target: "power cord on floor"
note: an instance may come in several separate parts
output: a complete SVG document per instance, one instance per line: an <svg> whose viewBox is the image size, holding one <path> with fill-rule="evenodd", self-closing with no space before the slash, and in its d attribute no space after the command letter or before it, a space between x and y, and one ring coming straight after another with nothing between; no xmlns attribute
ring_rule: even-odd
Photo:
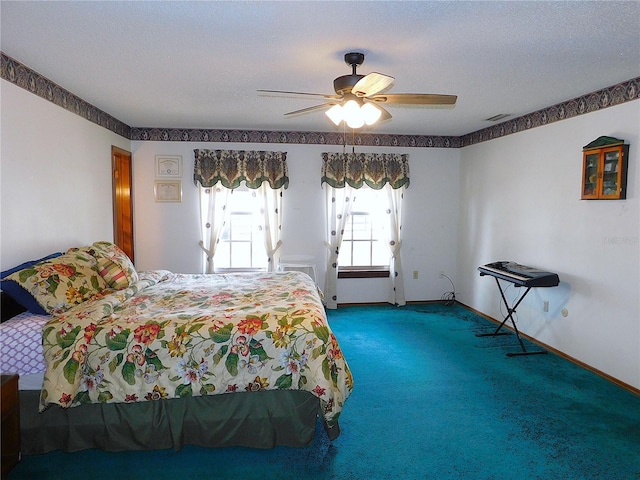
<svg viewBox="0 0 640 480"><path fill-rule="evenodd" d="M456 300L455 295L455 287L452 281L448 276L443 273L440 273L441 277L444 277L448 279L452 286L452 291L444 293L441 298L444 302L444 304L448 306L454 304Z"/></svg>

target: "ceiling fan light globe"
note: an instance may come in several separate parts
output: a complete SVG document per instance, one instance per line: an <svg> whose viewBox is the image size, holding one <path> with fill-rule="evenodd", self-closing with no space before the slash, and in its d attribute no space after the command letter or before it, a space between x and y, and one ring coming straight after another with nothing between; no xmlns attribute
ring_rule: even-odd
<svg viewBox="0 0 640 480"><path fill-rule="evenodd" d="M343 108L343 112L344 118L349 118L352 116L358 115L360 110L360 105L354 100L349 100L344 104Z"/></svg>
<svg viewBox="0 0 640 480"><path fill-rule="evenodd" d="M382 111L374 105L370 103L365 103L361 108L361 113L363 117L366 124L368 125L372 125L378 121L381 116Z"/></svg>
<svg viewBox="0 0 640 480"><path fill-rule="evenodd" d="M343 107L343 111L344 119L348 127L355 129L360 128L365 124L365 120L361 111L360 105L354 100L348 100Z"/></svg>
<svg viewBox="0 0 640 480"><path fill-rule="evenodd" d="M341 105L337 104L333 106L327 111L325 113L333 123L337 126L338 126L343 119L343 108Z"/></svg>
<svg viewBox="0 0 640 480"><path fill-rule="evenodd" d="M346 121L349 128L356 129L360 128L364 126L365 122L362 116L358 115L347 119Z"/></svg>

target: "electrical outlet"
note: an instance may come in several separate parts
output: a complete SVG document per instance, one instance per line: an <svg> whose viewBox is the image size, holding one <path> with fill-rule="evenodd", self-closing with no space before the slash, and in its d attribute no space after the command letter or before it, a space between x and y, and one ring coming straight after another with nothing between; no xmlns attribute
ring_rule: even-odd
<svg viewBox="0 0 640 480"><path fill-rule="evenodd" d="M545 312L549 312L549 302L548 300L544 300L543 303L543 311Z"/></svg>
<svg viewBox="0 0 640 480"><path fill-rule="evenodd" d="M413 279L418 279L419 277L419 271L413 271Z"/></svg>

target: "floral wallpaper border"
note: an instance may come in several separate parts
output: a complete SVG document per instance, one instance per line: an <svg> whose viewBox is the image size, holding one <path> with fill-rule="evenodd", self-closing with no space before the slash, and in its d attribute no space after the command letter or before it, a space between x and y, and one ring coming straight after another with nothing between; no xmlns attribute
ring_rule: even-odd
<svg viewBox="0 0 640 480"><path fill-rule="evenodd" d="M260 131L246 130L179 129L160 128L131 128L131 140L152 141L173 141L254 143L306 144L311 145L338 145L373 146L416 147L460 148L460 137L440 136L373 134L359 133L346 135L347 140L345 143L343 133L337 132Z"/></svg>
<svg viewBox="0 0 640 480"><path fill-rule="evenodd" d="M632 79L552 106L541 110L494 125L478 131L461 136L461 147L467 146L545 125L603 109L631 101L640 99L640 77Z"/></svg>
<svg viewBox="0 0 640 480"><path fill-rule="evenodd" d="M16 60L0 51L0 77L32 93L88 120L128 139L131 139L131 130L129 126L80 98Z"/></svg>
<svg viewBox="0 0 640 480"><path fill-rule="evenodd" d="M349 134L345 140L343 133L333 132L313 132L199 129L131 127L78 97L4 53L0 51L0 77L90 121L133 141L169 141L235 143L268 143L291 144L377 146L428 148L460 148L567 119L631 101L640 99L640 77L635 78L522 116L511 119L459 137L451 136L407 135L364 133Z"/></svg>

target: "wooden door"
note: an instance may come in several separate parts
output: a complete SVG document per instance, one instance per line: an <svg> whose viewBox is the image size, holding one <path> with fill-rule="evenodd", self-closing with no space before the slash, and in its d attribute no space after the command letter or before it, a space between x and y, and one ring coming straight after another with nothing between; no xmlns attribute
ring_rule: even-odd
<svg viewBox="0 0 640 480"><path fill-rule="evenodd" d="M132 166L131 153L114 146L112 150L113 197L114 225L114 243L120 247L131 259L135 264L134 252L133 213L132 184Z"/></svg>

